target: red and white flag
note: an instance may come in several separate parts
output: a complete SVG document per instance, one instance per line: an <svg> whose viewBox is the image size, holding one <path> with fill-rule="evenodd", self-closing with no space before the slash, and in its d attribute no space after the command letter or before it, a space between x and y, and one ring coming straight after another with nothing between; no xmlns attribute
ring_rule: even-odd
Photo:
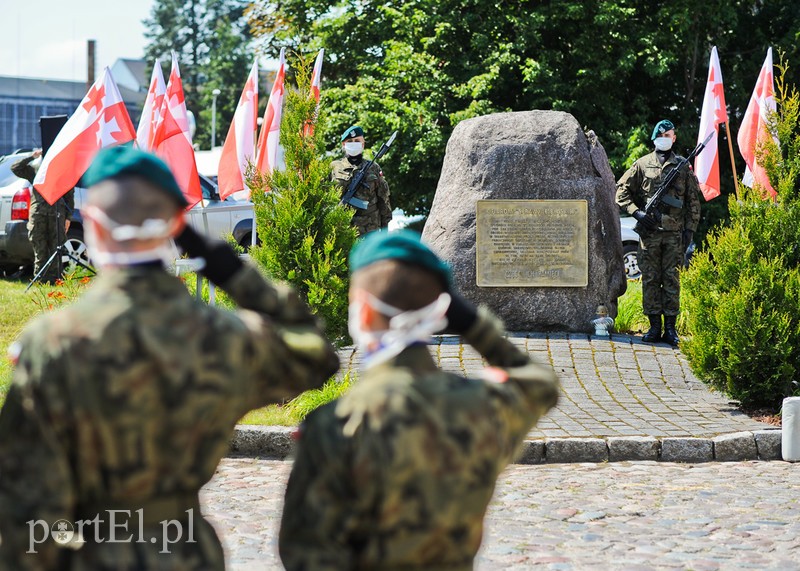
<svg viewBox="0 0 800 571"><path fill-rule="evenodd" d="M194 150L192 146L189 125L177 56L173 53L170 77L158 117L153 140L152 150L168 164L189 205L187 209L191 208L202 199L202 191L196 166Z"/></svg>
<svg viewBox="0 0 800 571"><path fill-rule="evenodd" d="M43 160L34 181L35 188L50 204L54 204L57 200L75 186L80 178L88 168L95 155L102 148L132 141L136 136L136 132L127 110L109 69L105 68L102 75L92 86L73 114L59 132Z"/></svg>
<svg viewBox="0 0 800 571"><path fill-rule="evenodd" d="M776 112L776 103L774 97L774 88L772 50L769 48L737 136L737 140L740 152L744 158L747 166L743 179L743 184L750 187L756 184L767 190L773 199L777 194L770 183L767 174L762 165L758 163L756 152L771 136L777 144L778 140L769 133L767 126L769 114Z"/></svg>
<svg viewBox="0 0 800 571"><path fill-rule="evenodd" d="M218 171L219 191L220 197L224 199L236 192L246 189L245 178L245 173L248 162L254 162L255 154L255 140L257 125L258 103L258 62L254 62L240 98L222 150Z"/></svg>
<svg viewBox="0 0 800 571"><path fill-rule="evenodd" d="M151 80L146 100L145 101L137 130L137 143L140 149L147 151L151 151L157 123L166 90L166 85L161 68L160 61L156 60L151 76Z"/></svg>
<svg viewBox="0 0 800 571"><path fill-rule="evenodd" d="M285 51L282 47L280 54L279 65L265 112L258 141L258 149L256 166L260 172L268 173L277 167L282 107L284 97L285 63Z"/></svg>
<svg viewBox="0 0 800 571"><path fill-rule="evenodd" d="M324 49L321 49L316 59L312 74L310 93L315 100L317 104L315 111L313 120L304 124L304 136L313 136L317 116L319 108L321 75L324 53Z"/></svg>
<svg viewBox="0 0 800 571"><path fill-rule="evenodd" d="M723 88L723 83L717 49L713 46L710 57L708 77L702 108L698 138L698 144L705 140L709 134L714 134L704 149L695 159L694 170L699 182L705 200L710 200L720 195L719 154L718 150L719 130L719 125L728 121L726 106Z"/></svg>

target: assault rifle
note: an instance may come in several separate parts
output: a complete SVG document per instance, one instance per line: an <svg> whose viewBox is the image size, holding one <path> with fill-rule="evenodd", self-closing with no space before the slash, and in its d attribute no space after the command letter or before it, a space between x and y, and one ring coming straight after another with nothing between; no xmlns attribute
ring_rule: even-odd
<svg viewBox="0 0 800 571"><path fill-rule="evenodd" d="M658 227L660 227L662 214L660 210L661 203L669 205L667 206L681 207L683 203L677 198L666 196L666 192L683 167L690 163L690 161L702 152L714 133L712 131L702 143L698 144L696 148L686 157L680 160L676 166L665 176L661 183L647 203L643 210L645 215L655 220ZM649 237L654 231L654 229L649 229L643 224L641 220L637 220L634 230L640 237Z"/></svg>
<svg viewBox="0 0 800 571"><path fill-rule="evenodd" d="M373 159L365 163L356 173L350 182L340 201L341 205L349 204L357 208L367 210L369 203L354 196L361 185L367 186L364 180L366 175L369 171L374 163L386 153L396 138L398 131L395 131L387 142L382 145Z"/></svg>

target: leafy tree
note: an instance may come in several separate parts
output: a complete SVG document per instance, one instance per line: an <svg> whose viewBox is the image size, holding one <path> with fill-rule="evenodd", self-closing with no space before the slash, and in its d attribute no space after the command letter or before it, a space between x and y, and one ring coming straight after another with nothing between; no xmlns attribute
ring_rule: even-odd
<svg viewBox="0 0 800 571"><path fill-rule="evenodd" d="M691 266L682 279L686 326L691 336L682 347L695 371L703 378L749 407L778 407L782 398L798 390L792 383L800 369L800 317L796 311L800 300L800 249L797 245L797 229L800 225L800 94L786 83L787 69L780 63L776 98L779 112L770 119L770 130L779 137L780 147L770 142L755 151L764 163L771 183L778 193L777 201L764 200L765 190L757 187L751 192L743 190L740 200L729 198L731 218L729 226L711 233L707 249L693 258Z"/></svg>
<svg viewBox="0 0 800 571"><path fill-rule="evenodd" d="M768 44L785 49L790 59L800 54L797 32L800 27L800 15L794 0L710 0L701 6L692 0L673 0L665 5L639 0L523 0L498 4L483 0L410 0L402 3L373 0L285 0L275 3L258 0L249 11L253 33L273 51L282 46L324 47L327 55L323 94L331 115L325 140L332 149L340 132L356 121L365 128L370 143L378 144L397 128L401 134L382 164L392 189L394 203L410 213L427 213L439 175L447 141L458 121L493 112L552 108L572 113L582 124L598 133L618 175L648 141L653 123L668 116L678 123L681 147L694 147L711 45L719 46L727 96L735 125L745 109Z"/></svg>
<svg viewBox="0 0 800 571"><path fill-rule="evenodd" d="M254 55L236 30L236 26L232 25L225 17L216 22L215 32L209 42L209 52L207 62L202 68L205 81L199 95L199 124L203 126L203 130L199 129L195 141L202 148L211 148L211 134L213 95L214 89L219 89L220 93L216 99L216 145L222 145L227 134L227 130L233 118L240 95L253 62ZM259 94L263 106L267 96ZM262 81L258 87L263 88L264 84Z"/></svg>
<svg viewBox="0 0 800 571"><path fill-rule="evenodd" d="M321 131L325 121L324 107L320 107L315 134L303 136L303 126L314 119L317 101L310 95L310 68L302 58L298 58L297 88L287 87L285 108L281 123L280 139L285 151L285 170L264 174L250 167L247 178L252 192L259 244L250 250L250 256L274 278L294 285L315 313L323 319L327 336L339 344L347 340L348 272L347 257L356 237L356 232L350 225L351 211L339 205L339 191L330 178L330 159L323 154Z"/></svg>
<svg viewBox="0 0 800 571"><path fill-rule="evenodd" d="M196 142L204 146L210 145L211 108L212 92L216 87L222 92L217 100L217 133L224 137L235 110L239 95L254 57L249 53L251 38L244 14L247 4L246 0L156 0L149 18L144 21L148 43L145 50L145 57L149 62L161 57L166 79L169 69L172 50L177 51L179 58L187 105L197 120Z"/></svg>

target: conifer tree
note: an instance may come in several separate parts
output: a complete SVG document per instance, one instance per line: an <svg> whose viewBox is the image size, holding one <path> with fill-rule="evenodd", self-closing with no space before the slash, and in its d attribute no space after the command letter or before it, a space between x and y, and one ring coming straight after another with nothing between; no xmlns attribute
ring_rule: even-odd
<svg viewBox="0 0 800 571"><path fill-rule="evenodd" d="M316 100L310 95L310 64L297 55L296 87L287 87L279 140L285 151L285 169L263 174L249 167L247 179L252 192L259 244L250 250L250 255L271 277L290 283L301 293L315 314L324 320L326 334L334 343L342 344L347 341L348 271L347 256L356 238L356 232L350 225L351 212L339 205L339 193L330 177L330 158L324 156L320 124L325 118L322 106L317 117L315 133L306 137L302 127L317 116Z"/></svg>

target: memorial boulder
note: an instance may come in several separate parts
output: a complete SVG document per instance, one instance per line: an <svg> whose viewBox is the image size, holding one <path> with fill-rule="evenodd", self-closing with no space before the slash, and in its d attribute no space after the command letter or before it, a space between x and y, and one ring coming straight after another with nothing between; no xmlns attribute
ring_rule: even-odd
<svg viewBox="0 0 800 571"><path fill-rule="evenodd" d="M617 298L625 292L626 282L623 266L618 207L615 202L615 182L605 152L594 133L585 133L573 115L554 111L533 111L495 114L466 120L458 124L449 140L439 183L422 238L452 266L455 282L462 293L473 302L488 304L503 320L510 331L538 330L591 331L597 305L604 304L612 317L616 316Z"/></svg>

